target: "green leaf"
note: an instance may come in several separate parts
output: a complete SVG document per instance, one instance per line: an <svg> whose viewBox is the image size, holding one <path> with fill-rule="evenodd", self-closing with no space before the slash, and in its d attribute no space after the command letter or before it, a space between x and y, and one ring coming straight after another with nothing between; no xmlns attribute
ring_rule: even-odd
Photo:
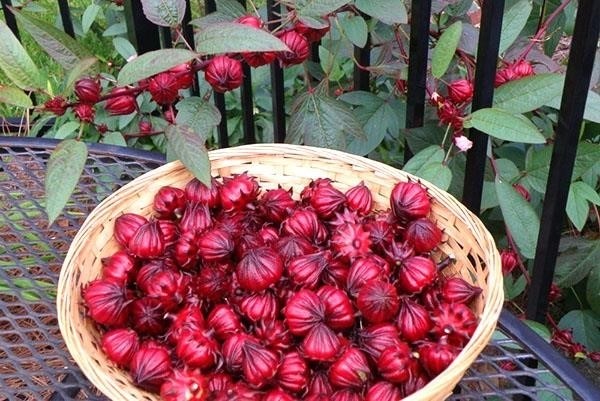
<svg viewBox="0 0 600 401"><path fill-rule="evenodd" d="M54 135L54 138L59 139L73 138L76 135L71 135L74 134L80 127L80 123L76 121L68 121L59 127Z"/></svg>
<svg viewBox="0 0 600 401"><path fill-rule="evenodd" d="M494 94L494 106L512 113L525 113L539 108L551 101L561 94L564 83L564 76L560 74L538 74L509 82L499 87Z"/></svg>
<svg viewBox="0 0 600 401"><path fill-rule="evenodd" d="M588 218L590 208L588 202L589 201L600 205L600 197L596 191L583 181L579 181L571 184L569 191L566 209L568 216L579 232L582 230Z"/></svg>
<svg viewBox="0 0 600 401"><path fill-rule="evenodd" d="M543 324L536 321L535 321L524 319L523 322L524 323L537 334L547 342L550 342L551 338L551 333L549 329L544 325ZM523 275L521 277L524 279Z"/></svg>
<svg viewBox="0 0 600 401"><path fill-rule="evenodd" d="M84 35L88 32L96 18L101 8L98 4L92 3L85 10L82 17L82 28Z"/></svg>
<svg viewBox="0 0 600 401"><path fill-rule="evenodd" d="M78 182L86 162L88 153L85 143L72 139L60 142L52 153L48 162L45 180L46 210L50 225L57 218L67 203Z"/></svg>
<svg viewBox="0 0 600 401"><path fill-rule="evenodd" d="M35 89L44 88L45 84L36 65L26 51L12 32L4 22L0 20L0 49L0 68L12 83L22 89Z"/></svg>
<svg viewBox="0 0 600 401"><path fill-rule="evenodd" d="M591 271L588 277L586 292L586 296L588 303L593 311L600 314L600 265L596 265Z"/></svg>
<svg viewBox="0 0 600 401"><path fill-rule="evenodd" d="M521 0L513 4L510 8L505 11L502 24L501 35L499 50L499 54L503 53L518 37L526 24L533 8L530 0Z"/></svg>
<svg viewBox="0 0 600 401"><path fill-rule="evenodd" d="M245 8L236 0L220 0L217 2L217 11L226 15L230 17L236 18L244 15L246 12Z"/></svg>
<svg viewBox="0 0 600 401"><path fill-rule="evenodd" d="M348 0L301 0L296 2L296 8L298 15L302 16L315 17L321 17L325 15L329 14L341 7L351 2Z"/></svg>
<svg viewBox="0 0 600 401"><path fill-rule="evenodd" d="M541 148L531 147L527 151L525 168L527 173L524 179L528 185L532 187L535 190L543 194L544 193L548 178L550 162L553 150L552 146L545 146Z"/></svg>
<svg viewBox="0 0 600 401"><path fill-rule="evenodd" d="M176 124L191 127L198 133L207 138L211 136L211 131L221 122L221 115L218 109L212 104L198 97L189 97L177 103L176 108L178 111L176 118Z"/></svg>
<svg viewBox="0 0 600 401"><path fill-rule="evenodd" d="M356 0L355 4L358 9L368 15L375 18L388 25L397 24L406 24L408 20L406 8L402 0L380 0L376 1L370 0Z"/></svg>
<svg viewBox="0 0 600 401"><path fill-rule="evenodd" d="M506 224L522 255L529 259L534 259L540 223L539 217L529 203L519 194L514 189L510 184L498 178L495 181L497 195Z"/></svg>
<svg viewBox="0 0 600 401"><path fill-rule="evenodd" d="M540 390L536 392L536 398L540 401L554 401L573 400L575 399L571 390L564 386L563 379L558 377L550 371L544 371L536 374L537 383L536 387Z"/></svg>
<svg viewBox="0 0 600 401"><path fill-rule="evenodd" d="M368 27L363 17L359 15L356 16L352 14L344 18L340 18L339 21L342 29L344 33L348 39L353 44L358 47L363 47L366 45L368 37Z"/></svg>
<svg viewBox="0 0 600 401"><path fill-rule="evenodd" d="M562 317L558 324L561 329L573 328L573 336L575 341L581 343L588 348L588 351L600 351L600 337L598 334L600 331L600 316L591 310L572 310Z"/></svg>
<svg viewBox="0 0 600 401"><path fill-rule="evenodd" d="M289 121L289 134L286 141L290 143L302 143L309 145L345 150L347 143L346 138L351 139L351 137L366 138L363 129L353 113L342 101L331 98L324 94L320 94L316 91L302 93L296 97L291 109L291 117Z"/></svg>
<svg viewBox="0 0 600 401"><path fill-rule="evenodd" d="M128 61L134 57L137 56L137 52L135 48L130 41L122 37L115 37L112 41L116 51L127 61Z"/></svg>
<svg viewBox="0 0 600 401"><path fill-rule="evenodd" d="M200 31L196 36L196 50L200 53L208 55L224 53L256 52L269 51L289 51L289 48L279 39L264 30L237 23L229 23L225 22L208 26Z"/></svg>
<svg viewBox="0 0 600 401"><path fill-rule="evenodd" d="M123 86L134 83L141 80L159 73L196 58L197 54L191 51L184 49L163 49L145 53L137 57L125 65L121 70L118 76L118 85Z"/></svg>
<svg viewBox="0 0 600 401"><path fill-rule="evenodd" d="M489 135L499 139L516 142L537 144L546 142L544 137L533 123L522 115L512 114L504 110L496 108L484 108L474 112L465 120L464 125L467 129L473 127Z"/></svg>
<svg viewBox="0 0 600 401"><path fill-rule="evenodd" d="M577 179L583 175L589 170L593 168L600 160L600 144L584 142L580 142L577 151L572 179L573 180Z"/></svg>
<svg viewBox="0 0 600 401"><path fill-rule="evenodd" d="M593 268L597 266L600 258L600 241L592 241L581 238L570 239L568 238L562 238L560 245L560 252L557 261L554 282L562 288L566 288L574 286L583 280Z"/></svg>
<svg viewBox="0 0 600 401"><path fill-rule="evenodd" d="M186 0L141 0L144 14L148 20L159 26L174 27L182 22L186 8Z"/></svg>
<svg viewBox="0 0 600 401"><path fill-rule="evenodd" d="M452 172L443 162L445 154L444 150L439 145L434 145L422 150L413 156L406 164L403 168L406 171L432 183L440 188L444 190L448 189L452 180Z"/></svg>
<svg viewBox="0 0 600 401"><path fill-rule="evenodd" d="M597 123L600 123L600 95L595 92L590 90L588 93L584 115L584 119L590 121ZM562 90L559 95L551 101L545 104L560 111L560 107L562 96Z"/></svg>
<svg viewBox="0 0 600 401"><path fill-rule="evenodd" d="M126 147L127 143L125 139L121 133L116 131L112 132L109 132L103 135L101 141L102 143L110 145L121 146Z"/></svg>
<svg viewBox="0 0 600 401"><path fill-rule="evenodd" d="M64 84L63 94L69 94L76 80L80 78L85 73L95 65L98 60L93 57L89 58L84 58L73 67L69 72Z"/></svg>
<svg viewBox="0 0 600 401"><path fill-rule="evenodd" d="M433 77L441 78L446 72L455 53L462 34L462 23L458 21L447 28L439 38L435 48L433 49L431 65Z"/></svg>
<svg viewBox="0 0 600 401"><path fill-rule="evenodd" d="M210 163L205 145L206 138L187 126L177 125L169 125L166 130L166 134L169 148L190 171L193 175L207 186L211 186L211 176Z"/></svg>
<svg viewBox="0 0 600 401"><path fill-rule="evenodd" d="M20 89L12 87L7 86L1 87L0 85L0 103L4 103L10 105L18 107L27 108L34 107L30 97L24 92Z"/></svg>
<svg viewBox="0 0 600 401"><path fill-rule="evenodd" d="M504 277L504 292L507 300L512 300L522 294L525 289L527 284L524 276L520 275L516 280L510 275Z"/></svg>
<svg viewBox="0 0 600 401"><path fill-rule="evenodd" d="M15 16L23 28L29 32L44 51L66 70L68 71L74 68L82 59L94 57L91 53L73 38L52 25L22 12L15 12Z"/></svg>

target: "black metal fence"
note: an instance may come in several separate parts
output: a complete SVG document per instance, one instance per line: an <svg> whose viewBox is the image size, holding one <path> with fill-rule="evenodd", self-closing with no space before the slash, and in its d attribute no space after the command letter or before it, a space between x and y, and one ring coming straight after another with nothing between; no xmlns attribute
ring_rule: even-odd
<svg viewBox="0 0 600 401"><path fill-rule="evenodd" d="M587 92L590 83L600 27L600 0L580 0L571 47L567 71L544 204L543 209L526 315L530 319L544 322L558 251L562 222L564 218L570 180L572 174L586 99L582 94ZM423 126L425 104L425 87L429 46L429 31L432 0L412 0L406 123L407 129ZM482 16L479 37L472 109L477 110L492 105L504 6L504 0L488 0L481 3ZM171 46L170 38L169 28L161 28L148 21L143 14L141 1L127 0L125 6L129 38L140 53ZM476 214L480 212L488 138L484 133L471 129L469 135L474 144L467 157L463 202ZM283 73L279 64L273 63L271 69L273 123L276 142L284 142L286 134ZM244 143L256 142L253 114L252 72L246 64L241 92ZM229 146L225 101L223 94L214 93L214 102L223 117L218 128L218 142L221 147ZM68 1L57 0L64 30L68 35L75 36ZM354 71L354 90L368 90L370 86L369 71L357 66ZM12 0L0 0L7 24L19 38L17 22L9 9ZM193 46L195 37L188 23L191 19L190 0L183 23L185 39ZM355 55L363 67L370 65L370 42L364 48L355 48ZM275 20L281 7L276 0L267 0L268 20ZM216 10L216 0L205 0L206 13ZM276 23L270 23L270 29L276 28ZM406 158L411 156L407 146Z"/></svg>

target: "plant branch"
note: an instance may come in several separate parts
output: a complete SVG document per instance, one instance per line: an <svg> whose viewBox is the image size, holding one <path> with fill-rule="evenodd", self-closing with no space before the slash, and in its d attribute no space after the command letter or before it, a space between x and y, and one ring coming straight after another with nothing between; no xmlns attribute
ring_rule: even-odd
<svg viewBox="0 0 600 401"><path fill-rule="evenodd" d="M560 14L569 4L572 0L563 0L561 4L549 15L533 37L530 41L527 47L523 50L521 54L516 60L521 60L525 58L533 48L536 44L540 42L547 31L550 25Z"/></svg>

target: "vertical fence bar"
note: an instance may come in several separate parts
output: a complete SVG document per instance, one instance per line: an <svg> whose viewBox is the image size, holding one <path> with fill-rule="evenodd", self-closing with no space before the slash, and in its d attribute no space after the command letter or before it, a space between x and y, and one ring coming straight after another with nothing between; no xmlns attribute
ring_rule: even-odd
<svg viewBox="0 0 600 401"><path fill-rule="evenodd" d="M12 4L11 0L0 0L6 24L13 33L18 40L20 40L20 35L17 24L16 19L12 12L9 8Z"/></svg>
<svg viewBox="0 0 600 401"><path fill-rule="evenodd" d="M195 49L195 43L193 27L189 24L192 19L191 6L190 0L186 0L186 9L182 23L182 30L183 36L188 45L193 49ZM195 79L191 88L192 95L196 96L200 95L198 81ZM197 79L197 77L198 73L195 73Z"/></svg>
<svg viewBox="0 0 600 401"><path fill-rule="evenodd" d="M244 139L244 144L251 144L256 142L253 110L254 108L252 87L251 68L245 61L243 64L243 75L244 75L242 87L240 89L242 108L242 119ZM239 2L245 9L246 5L246 0L239 0Z"/></svg>
<svg viewBox="0 0 600 401"><path fill-rule="evenodd" d="M431 8L432 0L412 0L411 9L409 56L409 63L407 91L406 128L412 128L421 127L423 124L425 104L427 65L429 46L429 33ZM404 157L406 161L412 157L412 153L406 141Z"/></svg>
<svg viewBox="0 0 600 401"><path fill-rule="evenodd" d="M271 73L272 107L274 138L274 142L282 143L285 141L286 133L285 107L284 90L284 77L283 70L278 61L276 60L270 65ZM267 0L267 17L268 21L274 21L280 17L281 7L279 3L273 0ZM267 27L272 31L278 27L280 23L274 22L270 22Z"/></svg>
<svg viewBox="0 0 600 401"><path fill-rule="evenodd" d="M594 58L600 30L600 2L596 0L580 0L571 46L555 140L543 208L533 268L532 281L528 294L526 317L544 323L548 304L548 299L555 268L562 226L577 149L578 141L594 63Z"/></svg>
<svg viewBox="0 0 600 401"><path fill-rule="evenodd" d="M228 147L229 143L227 123L227 113L225 103L225 99L224 94L220 93L214 92L214 100L215 106L219 111L221 115L221 120L218 127L218 139L219 147L224 148ZM205 14L211 13L217 11L217 8L215 0L205 0Z"/></svg>
<svg viewBox="0 0 600 401"><path fill-rule="evenodd" d="M472 107L472 111L492 106L495 79L505 0L495 0L493 1L485 1L482 5L482 13L477 56L477 62L475 76L475 86ZM462 201L475 215L479 215L483 188L485 166L487 155L488 139L487 135L475 129L470 129L469 137L473 142L473 147L467 154L467 159L463 195Z"/></svg>
<svg viewBox="0 0 600 401"><path fill-rule="evenodd" d="M162 44L162 48L172 48L173 44L172 31L170 27L160 27L160 36Z"/></svg>
<svg viewBox="0 0 600 401"><path fill-rule="evenodd" d="M69 5L67 0L58 0L58 4L62 23L64 32L74 38L75 36Z"/></svg>
<svg viewBox="0 0 600 401"><path fill-rule="evenodd" d="M370 75L369 71L364 68L370 66L371 58L370 34L369 33L365 46L361 48L354 46L354 56L359 64L354 66L353 76L354 86L354 90L369 91L370 87Z"/></svg>
<svg viewBox="0 0 600 401"><path fill-rule="evenodd" d="M134 46L139 54L154 50L160 49L160 40L158 27L147 19L143 13L141 2L137 0L126 0L124 4L124 8L129 40Z"/></svg>

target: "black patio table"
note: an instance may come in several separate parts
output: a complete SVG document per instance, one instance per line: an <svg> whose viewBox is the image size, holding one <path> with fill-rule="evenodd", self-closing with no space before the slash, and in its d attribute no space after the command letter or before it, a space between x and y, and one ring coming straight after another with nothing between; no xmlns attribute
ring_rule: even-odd
<svg viewBox="0 0 600 401"><path fill-rule="evenodd" d="M52 226L48 227L44 207L44 176L50 153L58 142L54 140L12 137L0 137L0 400L106 400L83 375L72 359L62 339L57 322L55 300L55 290L62 262L73 237L91 210L105 197L136 177L166 162L161 154L108 145L89 145L89 157L81 180L65 212ZM600 390L591 384L544 340L507 311L503 311L493 340L470 368L454 392L451 400L561 400L582 399L588 401L600 401Z"/></svg>

